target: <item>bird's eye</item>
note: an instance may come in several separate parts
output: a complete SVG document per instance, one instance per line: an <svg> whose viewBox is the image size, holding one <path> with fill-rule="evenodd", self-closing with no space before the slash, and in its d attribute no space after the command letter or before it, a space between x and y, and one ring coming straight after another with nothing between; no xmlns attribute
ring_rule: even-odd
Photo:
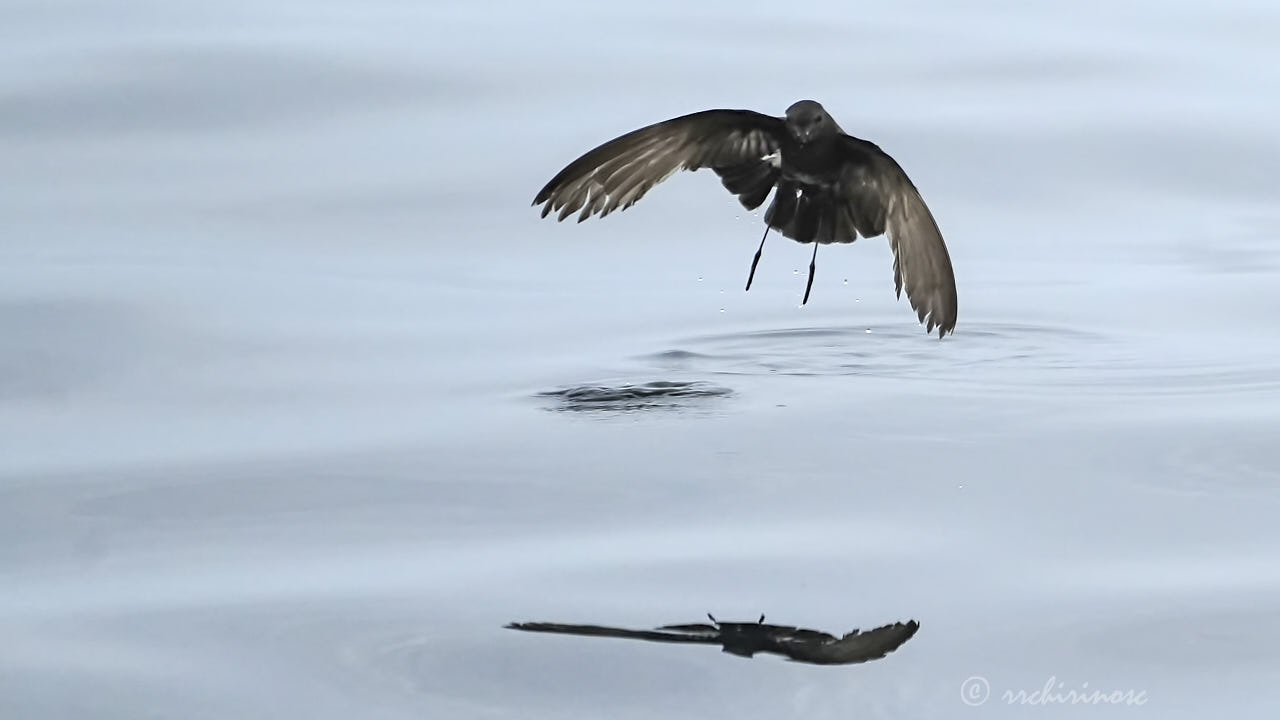
<svg viewBox="0 0 1280 720"><path fill-rule="evenodd" d="M812 120L813 125L814 124L820 124L822 120L822 116L815 116Z"/></svg>

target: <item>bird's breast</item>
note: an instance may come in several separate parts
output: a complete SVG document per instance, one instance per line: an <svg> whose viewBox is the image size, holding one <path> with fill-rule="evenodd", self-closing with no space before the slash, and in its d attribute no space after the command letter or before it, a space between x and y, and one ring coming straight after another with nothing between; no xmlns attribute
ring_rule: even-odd
<svg viewBox="0 0 1280 720"><path fill-rule="evenodd" d="M839 176L833 173L811 172L793 169L789 171L784 167L781 174L784 178L802 186L824 188L834 187L839 182Z"/></svg>
<svg viewBox="0 0 1280 720"><path fill-rule="evenodd" d="M784 146L780 151L780 171L783 178L803 185L821 187L831 187L839 183L841 165L831 148L816 144Z"/></svg>

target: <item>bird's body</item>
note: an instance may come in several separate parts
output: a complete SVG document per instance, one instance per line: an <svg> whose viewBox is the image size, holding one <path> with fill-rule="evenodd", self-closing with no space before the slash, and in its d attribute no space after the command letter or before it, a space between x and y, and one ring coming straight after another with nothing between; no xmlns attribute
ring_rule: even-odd
<svg viewBox="0 0 1280 720"><path fill-rule="evenodd" d="M829 120L832 133L803 143L791 133L786 133L780 138L778 163L782 180L801 184L814 189L833 190L839 185L842 165L839 150L840 136L844 132L833 120Z"/></svg>
<svg viewBox="0 0 1280 720"><path fill-rule="evenodd" d="M773 228L799 243L814 243L815 262L810 265L809 288L813 281L817 244L852 243L858 238L887 234L894 252L895 283L899 296L905 288L911 305L931 333L937 327L940 337L954 330L957 308L955 281L948 251L930 211L901 167L875 144L847 135L819 104L805 99L792 105L783 119L745 110L708 110L668 120L628 133L587 152L558 173L537 195L533 205L543 204L543 217L556 210L559 221L578 211L578 221L630 207L655 185L677 171L711 168L746 209L756 209L777 189L765 214L766 232ZM752 277L764 244L763 237L751 269Z"/></svg>

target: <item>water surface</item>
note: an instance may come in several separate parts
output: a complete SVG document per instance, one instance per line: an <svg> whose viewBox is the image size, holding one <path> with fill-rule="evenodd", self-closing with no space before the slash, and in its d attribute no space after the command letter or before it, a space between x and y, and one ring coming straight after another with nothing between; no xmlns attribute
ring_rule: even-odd
<svg viewBox="0 0 1280 720"><path fill-rule="evenodd" d="M869 6L659 2L641 6L307 2L98 4L10 2L0 34L0 546L0 716L18 718L915 717L1140 714L1154 717L1259 716L1280 704L1270 684L1280 666L1280 536L1272 521L1280 501L1280 351L1273 308L1280 307L1280 194L1279 11L1265 3ZM626 213L578 225L540 221L528 202L555 170L595 144L640 125L712 106L780 112L802 96L820 99L849 132L875 140L907 168L944 228L957 271L961 306L956 334L939 343L893 295L890 251L881 239L821 251L812 301L800 308L809 249L771 239L750 293L741 292L760 222L703 174L674 177ZM690 648L510 633L506 621L541 620L641 627L698 620L704 612L840 631L917 618L921 633L889 658L853 668L819 668ZM999 696L1054 681L1069 689L1145 692L1141 707L1011 706ZM980 711L962 702L961 685L977 675L992 689Z"/></svg>

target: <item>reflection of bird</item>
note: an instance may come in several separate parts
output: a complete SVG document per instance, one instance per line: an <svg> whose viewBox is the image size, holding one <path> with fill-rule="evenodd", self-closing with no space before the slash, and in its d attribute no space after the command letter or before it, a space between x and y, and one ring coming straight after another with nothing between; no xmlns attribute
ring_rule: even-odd
<svg viewBox="0 0 1280 720"><path fill-rule="evenodd" d="M786 656L794 661L815 664L853 664L881 658L900 647L918 631L919 623L913 620L906 623L897 623L862 632L854 630L840 638L818 631L764 623L764 615L756 622L718 622L709 614L712 624L666 625L653 630L632 630L591 625L573 625L553 623L511 623L506 628L528 631L636 639L660 642L721 644L724 652L749 658L759 651Z"/></svg>
<svg viewBox="0 0 1280 720"><path fill-rule="evenodd" d="M936 326L940 337L953 330L957 316L957 293L949 254L938 227L917 189L897 162L873 143L847 135L818 102L804 100L791 105L783 119L745 110L709 110L671 119L625 134L590 151L565 167L536 195L533 205L543 204L543 218L555 210L559 221L578 211L578 220L628 208L655 185L679 170L711 169L748 210L758 208L776 186L777 191L765 214L766 238L770 227L799 242L816 244L804 297L806 304L813 281L818 244L854 242L857 238L886 234L893 250L896 291L899 297L905 288L910 304L930 333ZM746 285L748 291L765 242L763 236Z"/></svg>

